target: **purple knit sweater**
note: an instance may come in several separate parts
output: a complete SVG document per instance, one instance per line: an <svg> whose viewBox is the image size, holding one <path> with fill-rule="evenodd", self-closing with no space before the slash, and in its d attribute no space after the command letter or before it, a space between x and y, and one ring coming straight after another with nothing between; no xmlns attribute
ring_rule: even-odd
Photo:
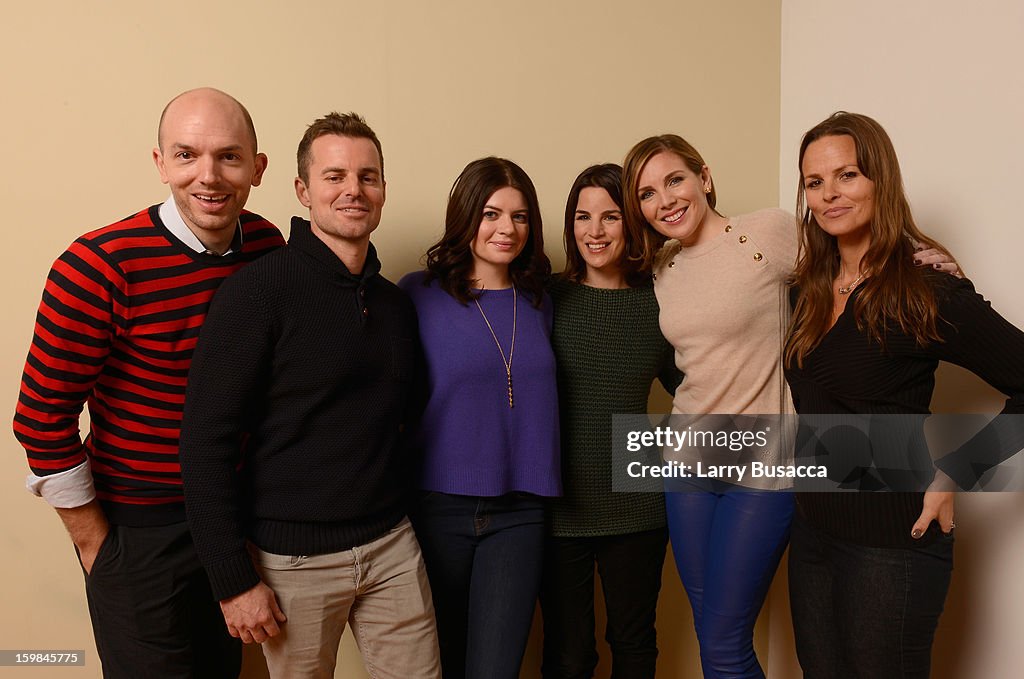
<svg viewBox="0 0 1024 679"><path fill-rule="evenodd" d="M495 341L475 303L463 306L433 282L424 287L425 271L406 274L398 285L411 296L417 311L428 374L428 398L417 438L423 462L418 478L420 489L461 495L492 496L518 491L544 496L561 495L558 412L555 361L550 342L552 311L550 299L545 295L541 309L534 308L524 294L518 294L515 348L512 363L514 407L509 409L505 369ZM507 358L513 330L512 289L484 291L479 301Z"/></svg>

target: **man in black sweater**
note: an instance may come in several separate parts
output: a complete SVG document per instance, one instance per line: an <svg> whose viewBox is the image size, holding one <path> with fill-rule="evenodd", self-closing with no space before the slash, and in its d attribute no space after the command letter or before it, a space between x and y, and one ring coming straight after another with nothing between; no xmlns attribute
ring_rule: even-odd
<svg viewBox="0 0 1024 679"><path fill-rule="evenodd" d="M385 198L382 152L375 134L358 115L333 113L312 123L299 145L296 193L311 219L292 218L289 245L226 281L212 304L193 359L182 430L181 458L189 525L230 632L247 643L262 643L272 676L331 676L344 624L350 621L366 665L379 677L440 677L433 607L421 555L406 513L409 473L403 431L411 413L412 380L418 366L418 331L414 306L396 286L382 277L370 234L378 225Z"/></svg>

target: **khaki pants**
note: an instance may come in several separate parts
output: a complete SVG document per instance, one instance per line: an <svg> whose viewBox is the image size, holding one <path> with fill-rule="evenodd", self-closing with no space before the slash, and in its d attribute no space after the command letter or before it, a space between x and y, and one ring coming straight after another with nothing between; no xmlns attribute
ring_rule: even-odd
<svg viewBox="0 0 1024 679"><path fill-rule="evenodd" d="M279 604L288 619L282 626L281 634L262 643L271 677L277 679L333 677L339 644L346 622L350 623L368 673L374 679L441 679L435 617L428 581L420 549L409 521L404 519L398 525L376 540L343 552L312 556L292 556L272 554L252 547L254 559L263 580L275 593Z"/></svg>

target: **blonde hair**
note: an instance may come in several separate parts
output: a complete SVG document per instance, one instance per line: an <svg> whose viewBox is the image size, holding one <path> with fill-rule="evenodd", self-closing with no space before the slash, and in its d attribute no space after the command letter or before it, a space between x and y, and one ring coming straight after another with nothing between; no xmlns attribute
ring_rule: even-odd
<svg viewBox="0 0 1024 679"><path fill-rule="evenodd" d="M636 243L641 270L648 271L652 268L656 254L668 239L650 226L642 213L638 193L639 177L644 167L651 158L662 152L671 152L678 156L693 173L700 176L706 164L698 151L682 137L671 133L646 138L634 145L625 158L623 165L623 194L625 225L628 242ZM716 203L716 192L713 181L709 176L710 191L706 196L709 207L714 210Z"/></svg>

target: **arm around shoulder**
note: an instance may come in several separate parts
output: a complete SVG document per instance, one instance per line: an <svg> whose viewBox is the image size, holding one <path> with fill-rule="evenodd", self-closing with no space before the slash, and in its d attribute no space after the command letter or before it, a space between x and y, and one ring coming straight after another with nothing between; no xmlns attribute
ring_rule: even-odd
<svg viewBox="0 0 1024 679"><path fill-rule="evenodd" d="M969 279L959 279L943 274L936 274L940 318L938 324L943 341L934 343L933 350L938 358L966 368L1009 397L998 416L960 448L938 460L937 466L961 488L968 489L974 486L986 471L1004 461L1024 448L1024 333L994 310L989 302L977 293Z"/></svg>

